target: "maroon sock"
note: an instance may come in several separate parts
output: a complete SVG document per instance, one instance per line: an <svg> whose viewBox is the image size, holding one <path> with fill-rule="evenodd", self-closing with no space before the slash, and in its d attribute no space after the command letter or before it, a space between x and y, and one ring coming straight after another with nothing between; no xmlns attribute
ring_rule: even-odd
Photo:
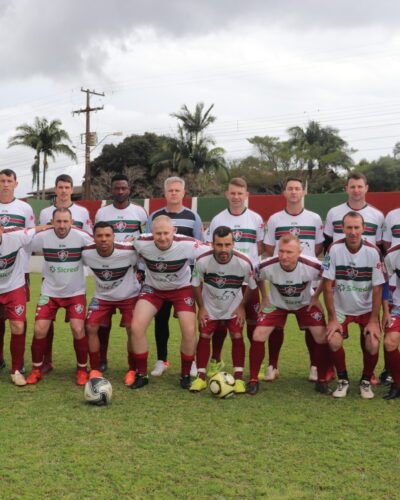
<svg viewBox="0 0 400 500"><path fill-rule="evenodd" d="M239 367L243 369L244 368L245 360L245 347L243 338L235 338L233 339L232 340L232 359L233 367L235 368Z"/></svg>
<svg viewBox="0 0 400 500"><path fill-rule="evenodd" d="M129 370L136 371L136 365L135 358L133 352L129 351L128 352L128 362Z"/></svg>
<svg viewBox="0 0 400 500"><path fill-rule="evenodd" d="M22 334L11 334L10 349L12 361L12 370L13 374L16 370L20 370L23 364L24 353L25 347L25 336Z"/></svg>
<svg viewBox="0 0 400 500"><path fill-rule="evenodd" d="M253 340L250 347L250 379L258 379L258 374L265 355L265 342L261 341L255 341Z"/></svg>
<svg viewBox="0 0 400 500"><path fill-rule="evenodd" d="M375 354L371 354L367 351L365 350L363 354L364 367L363 371L363 375L370 377L373 375L375 367L376 367L379 357L379 353Z"/></svg>
<svg viewBox="0 0 400 500"><path fill-rule="evenodd" d="M315 349L316 343L311 333L307 328L305 331L305 342L309 353L310 361L310 365L313 366L317 366L317 357L315 354Z"/></svg>
<svg viewBox="0 0 400 500"><path fill-rule="evenodd" d="M247 336L250 342L251 343L253 335L254 329L255 331L256 325L254 324L247 324Z"/></svg>
<svg viewBox="0 0 400 500"><path fill-rule="evenodd" d="M283 329L279 327L274 329L270 336L268 341L269 353L269 364L276 368L278 367L278 363L280 351L284 340L284 333Z"/></svg>
<svg viewBox="0 0 400 500"><path fill-rule="evenodd" d="M33 337L31 348L32 358L32 363L34 364L33 369L37 369L38 368L42 365L43 361L44 354L46 347L46 337L42 338L38 339L40 338Z"/></svg>
<svg viewBox="0 0 400 500"><path fill-rule="evenodd" d="M384 352L385 356L385 364L388 370L392 376L395 384L400 386L400 353L398 349L391 351L387 351L385 348Z"/></svg>
<svg viewBox="0 0 400 500"><path fill-rule="evenodd" d="M187 355L182 352L181 353L181 375L185 375L190 374L191 365L195 358L195 355Z"/></svg>
<svg viewBox="0 0 400 500"><path fill-rule="evenodd" d="M0 321L0 359L4 359L4 345L5 327L5 319L1 318Z"/></svg>
<svg viewBox="0 0 400 500"><path fill-rule="evenodd" d="M147 375L147 366L148 352L144 352L146 353L139 353L141 354L133 353L137 369L137 372Z"/></svg>
<svg viewBox="0 0 400 500"><path fill-rule="evenodd" d="M44 358L47 362L51 362L52 360L52 352L54 333L54 322L52 321L49 328L46 338L46 345L45 349Z"/></svg>
<svg viewBox="0 0 400 500"><path fill-rule="evenodd" d="M103 362L107 361L107 359L109 340L111 328L111 324L107 326L100 326L98 333L99 340L100 344L100 354L101 362Z"/></svg>
<svg viewBox="0 0 400 500"><path fill-rule="evenodd" d="M91 370L100 370L100 351L92 352L89 351L89 355L90 363Z"/></svg>
<svg viewBox="0 0 400 500"><path fill-rule="evenodd" d="M335 352L331 350L331 357L338 373L341 373L346 371L345 351L344 350L342 346L338 351Z"/></svg>
<svg viewBox="0 0 400 500"><path fill-rule="evenodd" d="M206 369L210 356L210 339L206 338L200 336L197 346L196 357L196 361L198 370L201 369Z"/></svg>
<svg viewBox="0 0 400 500"><path fill-rule="evenodd" d="M218 327L214 332L212 339L212 358L219 362L221 361L221 355L222 349L227 333L227 329L222 327Z"/></svg>
<svg viewBox="0 0 400 500"><path fill-rule="evenodd" d="M325 382L327 378L327 372L330 362L330 353L328 344L319 344L315 342L313 349L314 354L315 358L315 365L312 365L317 367L318 375L318 381Z"/></svg>
<svg viewBox="0 0 400 500"><path fill-rule="evenodd" d="M87 365L88 351L88 339L85 335L83 338L77 339L74 338L74 342L73 343L76 355L77 362L80 369L82 369Z"/></svg>

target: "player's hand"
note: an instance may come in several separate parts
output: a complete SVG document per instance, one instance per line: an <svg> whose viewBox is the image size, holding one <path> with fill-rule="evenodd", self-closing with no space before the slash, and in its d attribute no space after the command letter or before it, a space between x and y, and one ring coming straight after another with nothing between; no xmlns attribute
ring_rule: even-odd
<svg viewBox="0 0 400 500"><path fill-rule="evenodd" d="M363 333L365 336L370 335L378 341L380 341L381 335L381 331L379 323L375 321L371 322L369 322L364 329Z"/></svg>
<svg viewBox="0 0 400 500"><path fill-rule="evenodd" d="M198 320L200 324L202 327L206 327L209 319L209 314L207 310L203 307L200 307L198 313Z"/></svg>
<svg viewBox="0 0 400 500"><path fill-rule="evenodd" d="M236 322L239 326L243 326L246 318L245 308L242 306L238 306L238 307L234 312L235 317L236 315Z"/></svg>
<svg viewBox="0 0 400 500"><path fill-rule="evenodd" d="M309 311L314 307L315 307L321 311L322 312L323 312L323 308L321 303L318 298L315 294L311 296L310 302L308 308L307 306L307 311Z"/></svg>
<svg viewBox="0 0 400 500"><path fill-rule="evenodd" d="M328 341L332 339L332 338L336 333L343 334L343 329L341 324L337 321L329 321L326 329L327 337Z"/></svg>
<svg viewBox="0 0 400 500"><path fill-rule="evenodd" d="M389 312L388 311L384 311L382 317L382 324L383 328L388 328L390 325L391 317Z"/></svg>
<svg viewBox="0 0 400 500"><path fill-rule="evenodd" d="M267 296L261 301L259 311L262 312L264 308L269 309L271 309L271 305Z"/></svg>

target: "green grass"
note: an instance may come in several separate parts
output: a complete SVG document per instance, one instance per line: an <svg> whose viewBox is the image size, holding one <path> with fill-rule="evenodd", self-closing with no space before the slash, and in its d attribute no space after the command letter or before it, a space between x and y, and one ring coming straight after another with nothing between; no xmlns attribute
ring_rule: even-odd
<svg viewBox="0 0 400 500"><path fill-rule="evenodd" d="M146 388L136 392L124 387L122 381L126 368L126 333L115 326L110 342L110 368L107 374L113 385L114 393L112 404L106 407L92 407L83 403L83 389L74 385L74 357L70 332L59 312L55 342L55 370L35 387L16 388L10 383L8 369L0 372L0 435L1 449L0 498L9 499L66 498L97 499L148 498L201 498L340 499L397 499L399 486L399 400L388 402L380 399L387 389L375 387L376 399L369 401L361 400L356 388L361 369L361 357L356 329L346 343L347 359L352 383L350 395L342 401L315 394L312 384L306 381L308 358L302 334L290 318L281 357L280 379L270 384L263 383L257 397L241 396L226 400L216 400L207 392L192 394L179 388L178 329L174 319L170 351L171 369L162 377L152 379ZM30 331L41 278L35 274L32 278L32 299L29 312ZM150 335L150 365L156 360L152 328ZM230 361L230 342L226 341L223 358ZM29 368L30 332L26 357Z"/></svg>

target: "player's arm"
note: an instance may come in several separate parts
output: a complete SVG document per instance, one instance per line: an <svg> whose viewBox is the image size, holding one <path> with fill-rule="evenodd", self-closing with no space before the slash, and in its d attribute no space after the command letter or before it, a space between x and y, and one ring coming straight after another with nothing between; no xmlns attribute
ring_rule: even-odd
<svg viewBox="0 0 400 500"><path fill-rule="evenodd" d="M381 331L379 323L379 318L382 301L382 285L374 285L372 292L372 309L370 319L364 330L364 333L373 335L378 341L381 336Z"/></svg>
<svg viewBox="0 0 400 500"><path fill-rule="evenodd" d="M319 298L323 290L323 282L321 279L314 293L311 297L309 306L308 306L307 310L311 310L312 307L316 307L322 312L323 312L323 308Z"/></svg>
<svg viewBox="0 0 400 500"><path fill-rule="evenodd" d="M342 327L337 319L334 303L333 292L334 280L323 278L323 282L322 284L323 288L323 292L325 304L327 310L328 316L327 335L329 340L331 335L338 331L342 332Z"/></svg>
<svg viewBox="0 0 400 500"><path fill-rule="evenodd" d="M198 306L198 320L200 324L200 325L205 327L209 318L209 314L206 308L205 307L202 295L202 290L201 286L192 286L195 299Z"/></svg>
<svg viewBox="0 0 400 500"><path fill-rule="evenodd" d="M257 248L258 254L259 256L263 255L265 251L265 247L263 241L264 240L261 240L257 242Z"/></svg>
<svg viewBox="0 0 400 500"><path fill-rule="evenodd" d="M315 253L316 257L319 257L323 251L324 249L324 243L319 243L315 245Z"/></svg>
<svg viewBox="0 0 400 500"><path fill-rule="evenodd" d="M274 255L275 247L276 246L265 244L264 245L265 253L266 257L272 257Z"/></svg>

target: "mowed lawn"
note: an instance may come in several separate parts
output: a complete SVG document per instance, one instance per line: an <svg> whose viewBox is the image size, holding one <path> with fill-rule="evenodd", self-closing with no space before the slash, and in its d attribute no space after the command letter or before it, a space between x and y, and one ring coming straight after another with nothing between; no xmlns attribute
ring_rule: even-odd
<svg viewBox="0 0 400 500"><path fill-rule="evenodd" d="M0 438L1 448L0 499L70 498L74 499L183 498L358 499L399 499L400 400L385 402L381 397L388 389L377 386L375 400L368 401L360 399L357 384L362 369L358 334L354 328L346 344L348 365L352 384L349 396L341 401L315 393L313 385L307 382L308 362L303 336L292 319L288 323L280 368L281 378L272 384L262 383L259 394L254 397L244 395L227 400L216 400L207 392L192 394L179 388L179 336L176 321L172 322L172 339L170 343L171 369L161 378L151 378L148 386L135 392L123 386L122 380L126 369L126 333L115 324L110 342L109 370L106 375L113 384L114 394L112 404L107 407L92 407L83 402L83 389L74 385L74 358L71 336L60 311L56 327L55 350L55 370L35 387L15 388L9 381L9 334L6 338L7 369L0 372ZM29 310L29 332L25 364L30 368L30 347L34 309L40 285L40 275L32 275L32 300ZM150 328L150 365L155 361L153 332ZM223 358L230 363L230 341L226 341Z"/></svg>

